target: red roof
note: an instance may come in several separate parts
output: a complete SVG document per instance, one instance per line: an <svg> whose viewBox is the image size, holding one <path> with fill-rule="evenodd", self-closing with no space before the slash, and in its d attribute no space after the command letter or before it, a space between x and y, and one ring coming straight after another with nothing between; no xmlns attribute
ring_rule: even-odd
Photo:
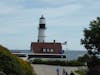
<svg viewBox="0 0 100 75"><path fill-rule="evenodd" d="M47 53L51 54L49 53L56 54L61 54L62 52L62 48L61 43L45 42L42 43L38 42L32 42L31 45L31 50L35 53Z"/></svg>

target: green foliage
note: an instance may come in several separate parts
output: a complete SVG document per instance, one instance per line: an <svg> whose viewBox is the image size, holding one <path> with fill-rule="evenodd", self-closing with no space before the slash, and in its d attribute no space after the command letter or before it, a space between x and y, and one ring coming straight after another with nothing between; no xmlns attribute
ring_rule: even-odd
<svg viewBox="0 0 100 75"><path fill-rule="evenodd" d="M33 68L31 66L28 62L24 61L16 56L11 54L8 49L1 46L0 47L0 71L3 72L8 75L35 75L34 71L33 73Z"/></svg>
<svg viewBox="0 0 100 75"><path fill-rule="evenodd" d="M85 64L82 62L80 62L76 60L72 60L68 62L67 65L70 66L83 66Z"/></svg>
<svg viewBox="0 0 100 75"><path fill-rule="evenodd" d="M86 75L86 71L84 70L78 70L74 72L78 73L80 75Z"/></svg>
<svg viewBox="0 0 100 75"><path fill-rule="evenodd" d="M97 19L91 22L90 23L89 28L85 28L84 31L84 39L81 39L81 45L82 43L87 50L88 50L90 55L94 55L100 52L100 17L97 17Z"/></svg>
<svg viewBox="0 0 100 75"><path fill-rule="evenodd" d="M51 65L59 65L63 66L67 65L67 62L66 61L62 61L58 60L52 61L48 60L47 62L46 60L46 64Z"/></svg>
<svg viewBox="0 0 100 75"><path fill-rule="evenodd" d="M32 62L30 63L37 64L41 64L54 65L67 66L83 66L85 64L81 62L80 62L76 60L71 61L73 60L69 61L62 60L64 61L58 60L43 60L39 59L35 59L30 61Z"/></svg>
<svg viewBox="0 0 100 75"><path fill-rule="evenodd" d="M77 61L85 63L88 62L89 58L90 57L86 54L80 57L78 57Z"/></svg>
<svg viewBox="0 0 100 75"><path fill-rule="evenodd" d="M100 54L100 17L97 17L97 19L91 22L90 23L89 28L85 28L84 31L84 37L85 38L81 39L81 44L85 45L84 46L88 51L88 53L90 57L89 56L89 61L87 62L88 70L87 75L100 75L100 58L98 58L98 54Z"/></svg>
<svg viewBox="0 0 100 75"><path fill-rule="evenodd" d="M41 59L35 59L31 61L31 63L38 64L44 64L46 62L41 60Z"/></svg>
<svg viewBox="0 0 100 75"><path fill-rule="evenodd" d="M95 67L96 66L98 66L100 69L100 59L95 56L92 56L88 62L88 67L91 69Z"/></svg>

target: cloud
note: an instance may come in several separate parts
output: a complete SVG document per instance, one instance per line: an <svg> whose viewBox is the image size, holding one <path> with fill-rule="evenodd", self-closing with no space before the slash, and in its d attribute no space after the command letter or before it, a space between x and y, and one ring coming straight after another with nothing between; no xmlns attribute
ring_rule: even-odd
<svg viewBox="0 0 100 75"><path fill-rule="evenodd" d="M80 45L79 39L80 39L82 35L82 29L83 31L84 27L88 27L89 21L90 21L96 17L100 15L100 9L99 5L100 1L98 0L94 1L94 0L57 0L1 0L0 3L0 39L1 43L5 45L9 48L29 48L31 41L36 41L37 39L38 32L37 28L38 26L39 18L43 13L46 18L47 26L47 40L52 40L56 39L58 41L63 41L68 40L71 48L69 49L78 49L78 45L81 50L79 43ZM17 44L20 43L20 45ZM66 35L65 33L66 31ZM14 42L16 43L13 43Z"/></svg>
<svg viewBox="0 0 100 75"><path fill-rule="evenodd" d="M73 5L68 5L62 6L58 8L55 8L47 9L47 15L54 14L52 15L59 16L64 16L66 14L67 15L71 14L71 13L76 11L81 8L81 5L71 4Z"/></svg>
<svg viewBox="0 0 100 75"><path fill-rule="evenodd" d="M4 14L8 14L13 12L14 10L15 9L11 8L5 4L1 2L0 3L0 10L3 10L1 11L0 11L0 15Z"/></svg>

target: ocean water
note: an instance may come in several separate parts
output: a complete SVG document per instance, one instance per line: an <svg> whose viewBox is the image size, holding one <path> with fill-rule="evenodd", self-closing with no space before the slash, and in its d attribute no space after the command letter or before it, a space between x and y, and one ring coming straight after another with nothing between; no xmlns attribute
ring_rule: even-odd
<svg viewBox="0 0 100 75"><path fill-rule="evenodd" d="M77 50L79 51L73 50L68 51L70 50L64 52L65 55L66 53L66 59L69 60L74 60L81 56L82 56L88 52L86 51L79 50L81 51Z"/></svg>
<svg viewBox="0 0 100 75"><path fill-rule="evenodd" d="M66 54L66 59L69 60L74 60L81 56L82 56L88 52L84 50L85 51L79 50L67 50L65 51L64 52L65 56ZM10 50L11 52L24 53L31 53L31 51L29 50Z"/></svg>

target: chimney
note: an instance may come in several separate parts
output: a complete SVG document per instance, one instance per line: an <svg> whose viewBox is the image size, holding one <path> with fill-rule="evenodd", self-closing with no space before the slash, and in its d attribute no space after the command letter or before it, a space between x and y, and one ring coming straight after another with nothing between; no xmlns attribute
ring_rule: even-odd
<svg viewBox="0 0 100 75"><path fill-rule="evenodd" d="M39 40L36 41L39 43Z"/></svg>
<svg viewBox="0 0 100 75"><path fill-rule="evenodd" d="M53 40L54 43L57 41Z"/></svg>

